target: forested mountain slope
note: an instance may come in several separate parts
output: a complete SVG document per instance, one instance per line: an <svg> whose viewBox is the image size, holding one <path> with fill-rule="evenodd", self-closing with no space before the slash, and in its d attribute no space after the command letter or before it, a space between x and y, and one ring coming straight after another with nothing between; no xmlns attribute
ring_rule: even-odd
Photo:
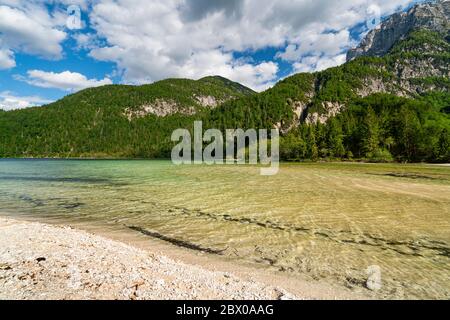
<svg viewBox="0 0 450 320"><path fill-rule="evenodd" d="M394 15L382 23L380 27L369 33L358 48L350 51L348 63L321 72L296 74L283 80L267 91L257 94L243 86L220 77L208 77L195 81L183 79L170 79L139 87L117 85L88 89L66 97L48 106L0 113L0 157L138 157L153 158L168 157L173 144L169 138L175 128L191 128L194 120L204 120L204 128L279 128L282 134L281 155L286 160L319 159L365 159L375 161L419 161L450 162L450 62L449 0L417 5L405 13ZM393 31L397 25L402 28Z"/></svg>
<svg viewBox="0 0 450 320"><path fill-rule="evenodd" d="M189 125L194 117L227 101L254 94L251 89L221 77L207 77L196 81L185 79L168 79L148 85L138 86L112 85L87 89L71 95L46 106L0 113L0 156L5 157L156 157L166 156L171 147L170 135L174 129Z"/></svg>
<svg viewBox="0 0 450 320"><path fill-rule="evenodd" d="M450 1L439 1L415 6L405 13L395 15L387 20L377 29L369 33L359 48L351 51L348 62L341 66L311 74L297 74L278 83L275 87L260 94L232 101L213 111L211 119L221 124L223 128L239 126L267 128L276 125L284 135L282 146L283 159L354 158L381 161L450 161L450 94L450 43L449 14ZM394 23L407 25L401 33L391 34ZM372 38L393 41L388 47L374 49L380 44Z"/></svg>

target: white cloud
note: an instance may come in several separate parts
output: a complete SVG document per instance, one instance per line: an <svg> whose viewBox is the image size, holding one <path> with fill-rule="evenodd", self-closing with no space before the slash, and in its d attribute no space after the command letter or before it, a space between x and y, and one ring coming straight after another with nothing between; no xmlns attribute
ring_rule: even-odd
<svg viewBox="0 0 450 320"><path fill-rule="evenodd" d="M275 81L278 68L275 62L247 63L234 59L232 52L238 49L246 49L234 36L239 34L239 26L234 27L227 19L225 15L226 11L211 5L205 7L214 7L211 13L206 12L201 13L189 12L190 17L187 22L180 8L189 4L179 0L154 1L144 6L139 6L136 0L126 0L115 2L106 0L96 4L90 16L91 22L99 35L107 40L108 45L99 47L91 51L91 56L100 60L117 62L118 67L123 73L124 82L137 83L151 82L170 77L187 77L196 79L208 75L217 74L243 83L257 90L265 89ZM197 17L205 17L199 20L191 21Z"/></svg>
<svg viewBox="0 0 450 320"><path fill-rule="evenodd" d="M334 56L338 55L347 49L350 45L354 44L351 39L349 31L345 29L338 32L331 32L319 34L312 32L306 32L296 39L297 44L293 43L289 44L284 51L277 54L278 57L288 61L298 61L306 55L319 55L325 54L328 56Z"/></svg>
<svg viewBox="0 0 450 320"><path fill-rule="evenodd" d="M169 77L188 77L197 78L207 74L219 74L259 90L265 88L273 82L277 68L276 62L265 62L258 64L238 62L233 58L232 52L263 49L270 46L283 48L287 42L288 46L285 50L280 49L278 57L293 63L300 69L317 70L344 62L343 53L354 44L349 33L350 28L368 19L371 13L367 8L374 5L379 6L381 14L388 14L412 2L411 0L351 0L347 1L323 0L252 0L230 1L182 0L154 0L145 4L137 0L101 0L94 3L90 17L91 25L106 44L98 46L91 51L91 56L97 59L116 63L126 82L139 83L158 80ZM305 56L315 55L317 61L305 67Z"/></svg>
<svg viewBox="0 0 450 320"><path fill-rule="evenodd" d="M303 57L300 61L293 64L294 73L303 72L311 72L320 71L343 64L346 60L346 54L339 54L339 55L328 57L330 56L324 56L320 57L316 56L309 56Z"/></svg>
<svg viewBox="0 0 450 320"><path fill-rule="evenodd" d="M16 1L6 1L9 5L3 5L5 0L0 3L0 39L4 48L17 52L22 52L39 56L50 59L58 59L62 57L62 48L61 43L66 37L66 33L60 30L52 16L48 12L46 7L32 1L28 2Z"/></svg>
<svg viewBox="0 0 450 320"><path fill-rule="evenodd" d="M373 17L373 6L377 6L382 15L389 14L413 2L413 0L349 0L345 1L325 0L185 0L55 0L51 2L61 5L49 12L44 0L0 0L0 38L3 44L0 53L0 68L13 68L14 53L21 52L39 55L51 59L58 59L63 55L61 43L67 38L68 32L64 25L66 17L64 7L70 4L82 5L84 19L89 14L89 34L79 30L71 35L77 42L77 49L88 50L92 58L115 63L124 83L139 83L150 82L170 77L182 77L199 78L206 75L218 74L243 83L257 90L265 89L275 82L278 65L268 56L265 61L255 63L244 59L236 59L232 53L239 51L252 51L272 47L280 48L277 57L292 63L296 70L317 70L344 62L343 55L348 48L355 45L349 33L350 28ZM50 78L27 79L36 85L74 90L110 80L90 80L70 72L66 75L54 74Z"/></svg>
<svg viewBox="0 0 450 320"><path fill-rule="evenodd" d="M6 110L10 110L27 108L33 106L39 106L45 104L51 103L51 100L44 99L38 96L17 96L12 93L8 91L3 91L5 92L0 92L0 109Z"/></svg>
<svg viewBox="0 0 450 320"><path fill-rule="evenodd" d="M66 71L59 73L50 72L46 72L41 70L29 70L27 73L27 77L18 76L16 79L24 81L31 85L44 88L54 88L63 90L68 91L76 91L90 87L96 87L104 85L112 84L112 82L109 78L105 78L101 80L93 79L89 79L82 74L75 72Z"/></svg>
<svg viewBox="0 0 450 320"><path fill-rule="evenodd" d="M0 48L0 70L5 69L9 69L15 67L16 63L15 62L14 56L12 51L6 48L4 49Z"/></svg>
<svg viewBox="0 0 450 320"><path fill-rule="evenodd" d="M82 32L72 35L72 37L76 42L76 49L80 50L84 49L85 50L91 50L96 48L100 45L98 37L93 33L80 33Z"/></svg>

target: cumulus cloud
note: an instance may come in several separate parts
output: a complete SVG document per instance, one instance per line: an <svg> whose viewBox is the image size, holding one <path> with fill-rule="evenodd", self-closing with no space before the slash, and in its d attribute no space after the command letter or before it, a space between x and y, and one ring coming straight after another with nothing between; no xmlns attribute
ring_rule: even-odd
<svg viewBox="0 0 450 320"><path fill-rule="evenodd" d="M294 62L300 60L307 55L313 55L318 56L325 54L328 56L337 56L348 48L350 44L353 44L349 31L345 29L338 32L331 32L318 34L311 32L306 32L299 37L296 42L289 44L283 52L279 52L277 56L285 60Z"/></svg>
<svg viewBox="0 0 450 320"><path fill-rule="evenodd" d="M0 4L0 39L4 48L11 51L36 55L50 59L60 59L63 51L61 43L66 37L66 33L58 28L54 20L45 7L40 4L36 4L32 1L28 2L16 1L5 1L10 5L5 5L3 0Z"/></svg>
<svg viewBox="0 0 450 320"><path fill-rule="evenodd" d="M14 56L12 51L6 48L5 49L1 48L0 49L0 70L5 69L9 69L15 67L16 63L15 62Z"/></svg>
<svg viewBox="0 0 450 320"><path fill-rule="evenodd" d="M216 1L198 0L155 0L142 6L138 0L102 0L94 3L90 18L91 26L97 31L97 35L105 40L105 44L92 49L90 53L95 59L116 62L125 82L138 83L158 80L168 77L188 77L197 78L207 74L217 74L228 77L258 90L264 89L272 84L276 78L278 67L274 61L264 61L259 63L237 62L232 53L238 51L250 52L269 47L280 47L276 58L285 60L293 64L294 69L313 71L343 63L345 51L356 44L350 35L350 28L371 18L370 6L378 6L380 14L388 14L411 3L411 0L353 0L349 1L321 0L312 1L308 0L220 0ZM314 56L312 63L308 64L307 56Z"/></svg>
<svg viewBox="0 0 450 320"><path fill-rule="evenodd" d="M79 50L86 50L93 59L113 62L124 83L147 83L170 77L182 77L199 78L206 75L218 74L240 82L256 90L262 90L272 85L277 79L278 66L276 59L284 60L292 65L295 71L303 70L313 71L343 63L345 51L356 44L350 33L351 28L373 18L373 11L385 16L410 4L415 0L350 0L346 1L324 0L204 0L52 0L60 6L51 12L42 0L0 0L0 38L3 42L0 52L0 68L9 68L13 66L14 53L19 51L43 56L49 58L60 58L63 53L61 45L69 31L64 28L65 13L63 7L72 4L79 4L84 11L89 31L72 34ZM279 48L276 57L266 57L265 61L254 61L235 58L235 52L242 52L249 57L256 51L268 47ZM72 74L64 77L79 79L75 83L98 83L110 79L96 80L81 79ZM70 90L76 90L85 86L73 86L58 82L57 86ZM53 83L39 79L30 82L53 87Z"/></svg>
<svg viewBox="0 0 450 320"><path fill-rule="evenodd" d="M46 72L41 70L29 70L26 77L21 76L17 76L16 79L24 81L31 85L44 88L54 88L72 92L91 87L96 87L104 85L112 84L112 82L109 78L105 78L101 80L93 79L89 79L82 74L75 72L66 71L59 73L50 72Z"/></svg>
<svg viewBox="0 0 450 320"><path fill-rule="evenodd" d="M51 100L44 99L38 96L17 96L12 93L8 91L3 91L5 92L0 92L0 109L6 110L10 110L26 108L33 106L39 106L45 104L51 103Z"/></svg>
<svg viewBox="0 0 450 320"><path fill-rule="evenodd" d="M342 55L331 56L333 57L325 56L308 56L301 58L300 62L294 62L293 67L294 73L305 72L311 72L320 71L343 64L346 60L346 54L340 54Z"/></svg>
<svg viewBox="0 0 450 320"><path fill-rule="evenodd" d="M72 35L72 37L76 43L76 49L80 50L84 49L85 50L91 50L97 48L100 44L98 37L93 33L80 33L82 32Z"/></svg>
<svg viewBox="0 0 450 320"><path fill-rule="evenodd" d="M136 0L125 0L121 1L103 1L95 5L90 16L90 20L98 35L107 40L107 45L96 48L90 52L91 56L99 60L116 62L123 75L123 80L127 83L143 83L155 81L169 77L182 77L199 78L207 75L216 74L224 76L243 83L259 91L271 85L276 79L277 65L273 62L263 62L255 64L245 64L233 58L233 48L225 48L227 42L220 32L227 32L225 27L218 31L217 26L221 25L225 26L227 7L221 10L217 3L203 8L207 13L191 16L200 19L194 22L187 22L183 20L183 13L179 11L180 5L186 6L190 3L175 0L163 1L154 1L142 7L136 5Z"/></svg>
<svg viewBox="0 0 450 320"><path fill-rule="evenodd" d="M207 0L186 0L183 4L180 9L181 15L189 21L195 21L203 18L210 14L213 14L217 12L222 12L228 17L241 14L241 9L244 1L240 0L213 0L215 1Z"/></svg>

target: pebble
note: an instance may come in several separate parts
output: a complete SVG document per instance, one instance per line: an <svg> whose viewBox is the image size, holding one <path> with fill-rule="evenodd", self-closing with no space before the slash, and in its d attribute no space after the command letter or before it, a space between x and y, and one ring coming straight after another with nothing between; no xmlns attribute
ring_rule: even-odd
<svg viewBox="0 0 450 320"><path fill-rule="evenodd" d="M0 261L9 261L0 263L0 271L5 271L0 278L0 299L159 299L228 299L232 298L245 300L252 299L274 299L274 289L282 293L283 298L296 298L282 290L253 281L244 280L228 273L209 271L197 266L192 266L121 243L74 229L47 225L41 223L16 221L6 218L0 218ZM41 265L45 261L45 268Z"/></svg>

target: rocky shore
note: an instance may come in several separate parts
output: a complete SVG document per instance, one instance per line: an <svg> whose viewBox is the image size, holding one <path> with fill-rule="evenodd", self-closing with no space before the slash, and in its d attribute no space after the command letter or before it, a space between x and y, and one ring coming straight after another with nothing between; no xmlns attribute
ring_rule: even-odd
<svg viewBox="0 0 450 320"><path fill-rule="evenodd" d="M29 222L0 217L0 299L175 299L296 299L297 297L280 288L268 285L249 279L245 280L226 272L217 272L186 264L119 242L111 240L69 227L54 226L35 222Z"/></svg>

